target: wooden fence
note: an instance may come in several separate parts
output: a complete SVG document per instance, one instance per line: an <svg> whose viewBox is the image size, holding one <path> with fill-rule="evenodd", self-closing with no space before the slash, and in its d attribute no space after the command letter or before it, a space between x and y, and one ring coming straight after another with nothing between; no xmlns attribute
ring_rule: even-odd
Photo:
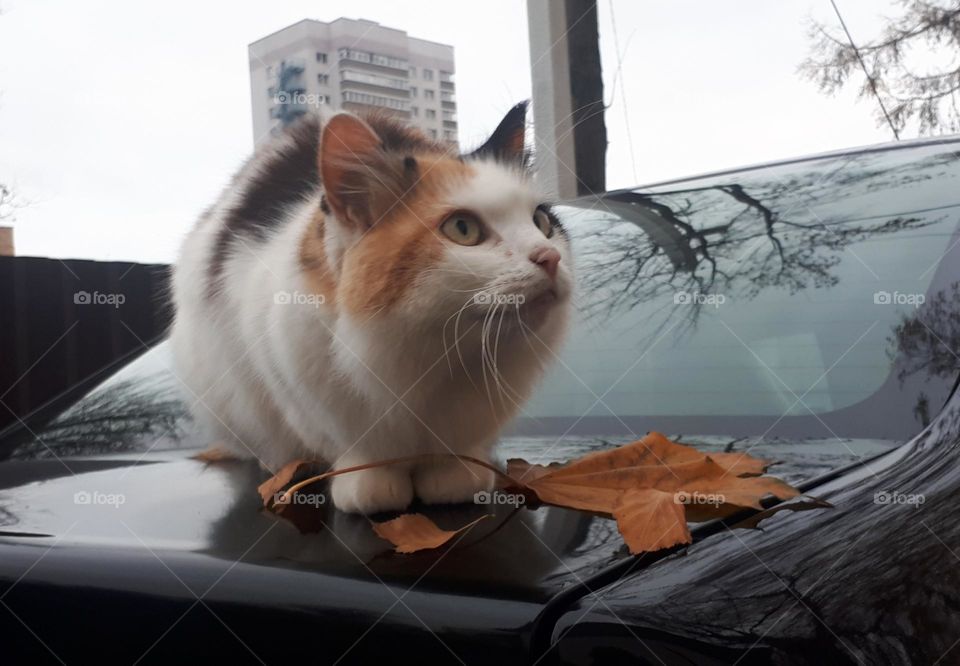
<svg viewBox="0 0 960 666"><path fill-rule="evenodd" d="M78 260L63 260L28 257L0 257L0 431L118 358L146 348L164 335L172 320L167 294L169 278L169 266Z"/></svg>

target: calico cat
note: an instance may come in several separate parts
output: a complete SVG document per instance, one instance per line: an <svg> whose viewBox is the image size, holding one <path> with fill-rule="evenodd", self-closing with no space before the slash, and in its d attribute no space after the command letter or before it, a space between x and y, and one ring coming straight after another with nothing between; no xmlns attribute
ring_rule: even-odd
<svg viewBox="0 0 960 666"><path fill-rule="evenodd" d="M254 457L271 471L296 458L324 459L337 469L404 455L453 452L491 460L499 429L519 411L562 338L569 315L573 278L568 237L532 181L524 141L526 103L513 107L484 146L460 156L389 116L340 113L324 121L313 115L302 118L254 154L185 239L173 276L175 320L171 336L176 372L188 389L197 419L210 429L209 436L242 457ZM343 511L368 513L405 508L415 496L428 503L465 502L494 483L490 471L448 457L428 464L381 467L334 477L330 490L334 505Z"/></svg>

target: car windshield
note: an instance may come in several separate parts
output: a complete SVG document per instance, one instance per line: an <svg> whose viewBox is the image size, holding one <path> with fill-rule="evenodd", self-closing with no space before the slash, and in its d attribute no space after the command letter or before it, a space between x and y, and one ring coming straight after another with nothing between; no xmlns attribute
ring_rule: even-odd
<svg viewBox="0 0 960 666"><path fill-rule="evenodd" d="M955 242L960 211L960 160L956 142L822 158L619 192L579 201L563 209L562 216L573 237L577 256L579 320L563 357L527 410L527 416L564 421L574 432L603 431L599 423L627 425L632 429L755 435L762 432L812 436L906 438L917 432L940 407L956 376L957 364L943 341L957 334L959 261Z"/></svg>
<svg viewBox="0 0 960 666"><path fill-rule="evenodd" d="M960 155L957 143L939 142L798 161L584 198L556 208L572 240L578 279L577 319L567 344L538 391L505 435L520 452L560 460L604 443L630 440L653 429L708 446L720 446L740 438L774 441L823 440L827 450L854 451L856 441L893 444L911 437L933 418L951 390L960 365L944 341L957 340L960 316L960 255L957 232L960 203ZM112 377L17 448L16 456L43 455L51 448L106 451L205 445L187 436L187 405L170 367L169 351L164 343Z"/></svg>

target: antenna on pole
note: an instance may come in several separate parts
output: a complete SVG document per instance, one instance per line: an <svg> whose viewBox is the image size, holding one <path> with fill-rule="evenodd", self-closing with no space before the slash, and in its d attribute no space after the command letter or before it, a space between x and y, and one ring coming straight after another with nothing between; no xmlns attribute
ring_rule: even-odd
<svg viewBox="0 0 960 666"><path fill-rule="evenodd" d="M836 14L863 71L867 79L871 89L896 140L900 140L899 134L878 92L875 80L868 71L859 49L855 43L836 3L835 0L829 0Z"/></svg>

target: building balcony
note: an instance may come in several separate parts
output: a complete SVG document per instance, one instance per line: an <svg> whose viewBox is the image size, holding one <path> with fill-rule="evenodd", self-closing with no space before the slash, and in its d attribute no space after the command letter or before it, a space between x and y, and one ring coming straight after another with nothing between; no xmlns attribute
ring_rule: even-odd
<svg viewBox="0 0 960 666"><path fill-rule="evenodd" d="M440 81L440 86L441 90L450 91L456 90L454 84L452 81Z"/></svg>
<svg viewBox="0 0 960 666"><path fill-rule="evenodd" d="M455 111L456 109L456 103L452 101L442 101L441 104L442 109L446 110Z"/></svg>
<svg viewBox="0 0 960 666"><path fill-rule="evenodd" d="M341 81L341 89L354 89L376 93L392 95L406 99L410 99L410 92L406 82L398 80L394 83L382 77L365 76L363 73L342 72Z"/></svg>
<svg viewBox="0 0 960 666"><path fill-rule="evenodd" d="M410 113L409 108L409 102L405 99L401 99L368 93L350 90L344 90L342 93L342 102L345 108L349 104L359 105L365 107L373 107L402 112L408 117Z"/></svg>
<svg viewBox="0 0 960 666"><path fill-rule="evenodd" d="M454 120L445 120L441 123L445 129L457 129L457 122Z"/></svg>
<svg viewBox="0 0 960 666"><path fill-rule="evenodd" d="M350 49L339 49L338 54L338 60L342 66L348 64L352 66L359 65L374 71L380 71L398 76L407 77L409 73L409 63L405 60L363 51L358 51Z"/></svg>
<svg viewBox="0 0 960 666"><path fill-rule="evenodd" d="M341 108L346 111L353 111L360 112L369 110L375 108L387 114L403 120L411 120L412 116L409 110L403 110L355 102L345 102L342 103Z"/></svg>

